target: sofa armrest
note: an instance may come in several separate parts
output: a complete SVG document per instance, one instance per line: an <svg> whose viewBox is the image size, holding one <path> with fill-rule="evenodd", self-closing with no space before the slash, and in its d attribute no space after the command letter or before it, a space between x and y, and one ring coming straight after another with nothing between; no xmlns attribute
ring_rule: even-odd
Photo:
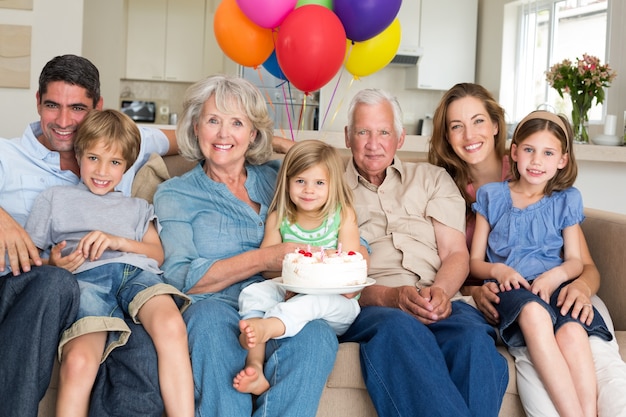
<svg viewBox="0 0 626 417"><path fill-rule="evenodd" d="M586 208L585 213L586 218L582 226L592 257L600 273L601 281L598 295L608 307L616 330L626 331L626 281L623 277L626 272L626 215L604 211L596 209Z"/></svg>

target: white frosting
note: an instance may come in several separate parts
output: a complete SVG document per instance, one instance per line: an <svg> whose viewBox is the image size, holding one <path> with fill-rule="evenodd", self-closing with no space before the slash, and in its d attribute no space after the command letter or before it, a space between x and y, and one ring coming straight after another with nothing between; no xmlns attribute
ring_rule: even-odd
<svg viewBox="0 0 626 417"><path fill-rule="evenodd" d="M297 250L296 252L287 254L283 260L282 275L282 281L286 284L308 288L334 288L364 284L367 278L367 264L360 253L352 252L348 253L344 252L321 256L322 252L312 253L307 253L303 250Z"/></svg>

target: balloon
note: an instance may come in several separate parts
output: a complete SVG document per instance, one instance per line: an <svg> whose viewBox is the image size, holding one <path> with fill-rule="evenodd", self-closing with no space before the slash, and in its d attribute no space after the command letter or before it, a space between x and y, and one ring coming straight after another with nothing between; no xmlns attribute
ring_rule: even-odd
<svg viewBox="0 0 626 417"><path fill-rule="evenodd" d="M310 4L315 4L320 5L327 8L330 10L334 9L333 8L333 1L331 0L298 0L296 6L296 8L302 6Z"/></svg>
<svg viewBox="0 0 626 417"><path fill-rule="evenodd" d="M353 45L348 39L346 51L347 59L345 63L346 70L357 77L361 77L369 75L380 70L390 63L399 48L401 37L401 28L399 20L396 18L384 31L374 37L362 42L358 42Z"/></svg>
<svg viewBox="0 0 626 417"><path fill-rule="evenodd" d="M251 21L260 26L266 28L274 28L280 25L285 18L295 7L297 0L236 0L238 5L241 10Z"/></svg>
<svg viewBox="0 0 626 417"><path fill-rule="evenodd" d="M283 72L289 81L297 88L307 93L317 90L329 82L341 67L345 54L345 31L340 21L332 11L320 5L306 5L296 9L288 15L281 25L277 36L276 49L277 60Z"/></svg>
<svg viewBox="0 0 626 417"><path fill-rule="evenodd" d="M273 35L271 29L262 28L249 20L239 8L235 0L223 0L219 5L216 10L214 18L214 33L219 46L222 50L230 59L244 66L253 67L260 65L267 59L274 49Z"/></svg>
<svg viewBox="0 0 626 417"><path fill-rule="evenodd" d="M333 9L341 21L345 29L347 38L356 42L367 40L377 35L390 25L398 13L402 0L334 0L334 4Z"/></svg>
<svg viewBox="0 0 626 417"><path fill-rule="evenodd" d="M263 67L273 76L282 80L286 80L287 79L281 69L278 63L275 50L273 51L269 58L263 63Z"/></svg>

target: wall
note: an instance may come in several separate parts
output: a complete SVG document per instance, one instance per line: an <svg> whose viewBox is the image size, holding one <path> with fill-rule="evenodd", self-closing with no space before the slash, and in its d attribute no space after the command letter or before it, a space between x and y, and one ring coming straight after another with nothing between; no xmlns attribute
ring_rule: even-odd
<svg viewBox="0 0 626 417"><path fill-rule="evenodd" d="M94 63L100 72L101 90L105 108L119 108L120 74L123 74L125 63L125 42L126 38L125 31L125 0L84 0L83 32L83 42L82 55Z"/></svg>
<svg viewBox="0 0 626 417"><path fill-rule="evenodd" d="M68 53L81 54L82 48L83 6L83 0L33 0L33 11L6 9L0 9L0 24L27 25L32 26L30 74L30 89L0 88L0 136L9 138L21 136L27 124L38 119L36 107L36 93L39 74L45 63L55 56Z"/></svg>
<svg viewBox="0 0 626 417"><path fill-rule="evenodd" d="M418 120L428 114L432 115L443 93L442 91L436 91L417 89L405 90L406 67L390 65L375 73L356 80L350 73L343 69L325 86L320 90L320 130L342 131L347 123L347 106L354 95L360 90L366 88L382 88L395 94L403 110L405 130L410 134L415 134Z"/></svg>

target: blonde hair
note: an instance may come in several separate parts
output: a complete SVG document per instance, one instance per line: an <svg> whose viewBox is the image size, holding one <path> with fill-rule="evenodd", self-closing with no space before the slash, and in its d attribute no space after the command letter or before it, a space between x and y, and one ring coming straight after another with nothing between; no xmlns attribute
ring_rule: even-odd
<svg viewBox="0 0 626 417"><path fill-rule="evenodd" d="M114 148L118 148L121 152L123 157L126 162L126 170L128 170L135 162L139 154L141 143L141 135L136 123L125 114L116 110L110 109L104 110L91 110L85 118L80 124L74 142L74 150L77 158L79 159L92 147L98 142L102 142L107 150Z"/></svg>
<svg viewBox="0 0 626 417"><path fill-rule="evenodd" d="M316 165L321 165L328 171L329 191L328 198L319 213L319 219L323 219L334 213L339 206L345 209L353 209L353 195L344 178L345 165L342 158L334 147L319 140L306 140L297 143L287 152L278 174L276 189L274 197L269 207L269 212L277 211L278 226L281 220L286 217L290 223L295 223L297 208L290 198L289 193L289 180Z"/></svg>
<svg viewBox="0 0 626 417"><path fill-rule="evenodd" d="M558 170L555 176L548 181L544 189L544 194L549 195L554 191L559 191L573 186L577 176L577 164L574 156L572 140L573 138L573 132L570 124L564 115L556 115L552 113L544 111L533 111L522 120L515 129L512 140L512 144L519 146L526 139L535 133L542 131L546 131L552 134L560 141L561 147L561 152L568 155L569 160L565 167ZM516 162L511 157L511 170L512 178L516 181L520 179L520 173Z"/></svg>
<svg viewBox="0 0 626 417"><path fill-rule="evenodd" d="M221 112L229 114L241 112L249 119L257 135L245 155L246 161L253 165L260 165L270 160L272 156L273 122L269 115L264 97L256 87L245 79L233 76L219 75L213 75L197 82L187 89L183 102L183 112L177 126L176 133L180 154L188 160L197 162L206 159L200 148L194 128L199 121L205 102L214 95L217 108Z"/></svg>

